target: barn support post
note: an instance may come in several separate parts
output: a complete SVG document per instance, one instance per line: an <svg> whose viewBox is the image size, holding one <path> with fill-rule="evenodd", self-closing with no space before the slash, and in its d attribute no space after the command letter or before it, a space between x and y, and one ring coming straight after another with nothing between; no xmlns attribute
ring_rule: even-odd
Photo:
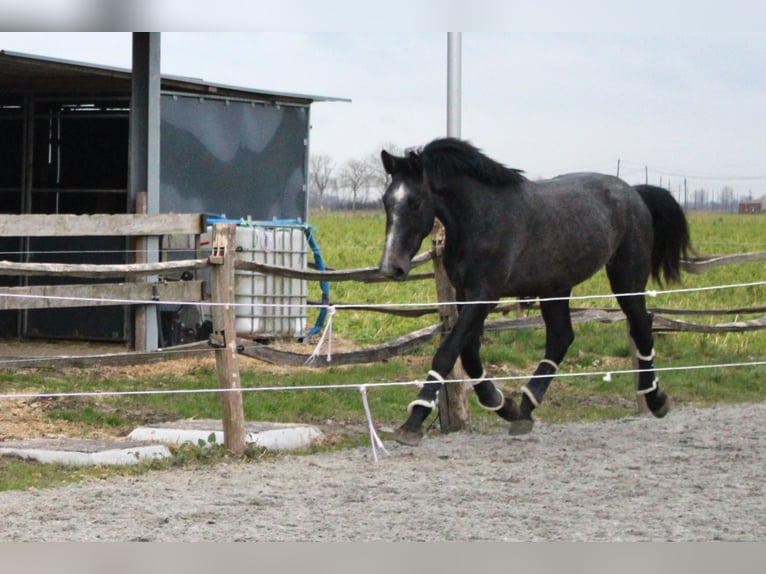
<svg viewBox="0 0 766 574"><path fill-rule="evenodd" d="M160 99L161 87L160 64L160 33L134 32L132 36L132 64L129 132L128 213L132 210L138 214L137 200L139 192L146 192L146 203L145 212L149 214L159 214L160 146ZM135 335L136 351L155 350L159 347L158 310L156 306L146 307L141 326L143 333ZM159 262L159 237L146 238L145 261L151 263ZM156 277L148 277L145 282L156 282Z"/></svg>
<svg viewBox="0 0 766 574"><path fill-rule="evenodd" d="M211 267L211 284L213 332L211 341L218 349L216 353L216 367L221 393L224 445L227 450L236 455L242 455L246 448L242 394L238 391L241 387L238 359L234 302L235 270L234 263L236 244L236 226L232 224L217 224L213 225L212 250L209 260Z"/></svg>

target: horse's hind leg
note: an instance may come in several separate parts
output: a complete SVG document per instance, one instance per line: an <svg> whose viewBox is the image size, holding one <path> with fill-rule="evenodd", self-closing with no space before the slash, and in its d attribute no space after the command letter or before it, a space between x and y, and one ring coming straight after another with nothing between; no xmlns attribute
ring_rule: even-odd
<svg viewBox="0 0 766 574"><path fill-rule="evenodd" d="M546 327L546 344L545 357L539 364L529 382L521 389L523 394L520 406L519 419L511 422L509 434L516 435L526 434L531 431L533 426L532 411L539 406L561 362L565 356L574 339L574 333L571 322L568 299L541 302L541 311ZM571 292L569 291L560 295L567 298Z"/></svg>
<svg viewBox="0 0 766 574"><path fill-rule="evenodd" d="M470 378L479 381L472 385L479 404L482 408L494 412L503 419L510 421L518 419L519 415L519 410L512 398L506 396L494 385L492 381L485 378L486 374L483 368L480 357L481 335L480 333L468 341L461 354L462 367Z"/></svg>
<svg viewBox="0 0 766 574"><path fill-rule="evenodd" d="M630 333L636 347L639 372L637 393L644 396L649 410L658 418L664 417L670 409L670 402L667 396L659 387L659 380L655 373L653 360L655 356L652 329L652 315L646 309L644 295L636 295L634 296L617 296L618 302L628 321Z"/></svg>
<svg viewBox="0 0 766 574"><path fill-rule="evenodd" d="M652 316L646 309L645 295L620 295L620 293L633 293L642 291L645 287L646 280L639 284L626 278L622 270L610 265L607 269L607 275L618 302L628 322L630 335L636 347L638 361L639 375L637 393L645 397L648 408L656 417L660 418L666 415L670 408L670 402L667 396L659 387L659 380L655 373L653 360L655 355L652 328Z"/></svg>

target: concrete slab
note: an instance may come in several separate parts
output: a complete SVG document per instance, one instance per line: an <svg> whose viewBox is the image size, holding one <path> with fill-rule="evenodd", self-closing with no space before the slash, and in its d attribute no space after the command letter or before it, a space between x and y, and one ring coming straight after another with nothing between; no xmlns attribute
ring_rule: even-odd
<svg viewBox="0 0 766 574"><path fill-rule="evenodd" d="M124 465L135 464L144 461L170 457L171 453L166 446L146 442L130 441L132 442L92 439L36 439L20 441L0 441L0 456L11 456L43 463L84 466L93 465Z"/></svg>
<svg viewBox="0 0 766 574"><path fill-rule="evenodd" d="M86 439L38 439L18 441L0 441L0 456L11 456L43 463L70 465L127 465L145 461L170 457L171 453L165 444L224 444L222 424L220 420L183 420L137 428L128 435L129 441ZM290 450L306 448L323 433L311 425L276 423L252 422L246 424L246 442L270 450Z"/></svg>
<svg viewBox="0 0 766 574"><path fill-rule="evenodd" d="M190 443L195 444L223 444L224 438L221 420L199 420L193 419L157 424L134 429L129 436L132 440L156 442L170 444ZM280 423L256 422L247 422L245 426L246 436L246 442L269 450L291 450L309 447L313 441L321 437L323 433L311 425Z"/></svg>

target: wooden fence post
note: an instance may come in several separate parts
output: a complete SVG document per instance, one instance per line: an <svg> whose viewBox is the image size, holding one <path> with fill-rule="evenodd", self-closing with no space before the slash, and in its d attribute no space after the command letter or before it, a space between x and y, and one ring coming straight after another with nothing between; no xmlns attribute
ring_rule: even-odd
<svg viewBox="0 0 766 574"><path fill-rule="evenodd" d="M439 315L442 325L442 339L449 333L457 319L458 311L455 301L455 291L450 282L443 265L442 254L445 237L445 232L442 224L437 219L432 234L432 248L434 252L434 272L436 285ZM439 419L442 432L449 432L462 430L470 425L470 412L467 400L467 387L462 383L448 383L443 386L439 394ZM453 374L448 378L466 378L459 359L453 369Z"/></svg>
<svg viewBox="0 0 766 574"><path fill-rule="evenodd" d="M223 417L224 447L235 455L242 455L246 448L243 405L241 392L228 390L241 388L238 360L234 302L235 298L234 289L235 283L234 262L236 243L236 226L232 224L214 224L213 229L211 254L209 261L211 265L211 292L214 305L212 309L213 327L212 341L221 349L216 354L216 367L220 388L228 391L221 393Z"/></svg>

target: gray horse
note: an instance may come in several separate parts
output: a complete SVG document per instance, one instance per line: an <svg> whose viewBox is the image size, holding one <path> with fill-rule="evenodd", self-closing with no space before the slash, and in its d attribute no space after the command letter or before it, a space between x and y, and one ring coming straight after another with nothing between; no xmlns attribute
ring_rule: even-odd
<svg viewBox="0 0 766 574"><path fill-rule="evenodd" d="M383 198L386 215L386 239L379 270L389 277L404 279L410 270L411 260L438 218L445 226L446 238L443 261L458 302L481 302L461 305L457 321L436 352L425 384L408 408L409 417L394 435L398 442L415 446L422 440L424 419L436 408L438 391L459 357L468 376L476 381L473 387L480 405L509 421L511 434L525 434L533 428L532 411L540 405L547 389L574 338L568 300L573 288L605 266L610 284L627 319L637 349L640 373L638 387L653 415L661 418L669 411L669 401L655 376L652 320L643 296L650 273L656 280L679 281L681 260L691 248L687 221L681 208L667 190L653 186L631 186L616 177L589 173L564 175L550 180L535 182L491 159L465 141L449 138L435 140L419 150L400 157L381 152L382 163L391 180ZM486 317L500 297L539 297L546 333L545 354L528 383L523 386L520 405L501 393L486 376L480 357L481 334Z"/></svg>

